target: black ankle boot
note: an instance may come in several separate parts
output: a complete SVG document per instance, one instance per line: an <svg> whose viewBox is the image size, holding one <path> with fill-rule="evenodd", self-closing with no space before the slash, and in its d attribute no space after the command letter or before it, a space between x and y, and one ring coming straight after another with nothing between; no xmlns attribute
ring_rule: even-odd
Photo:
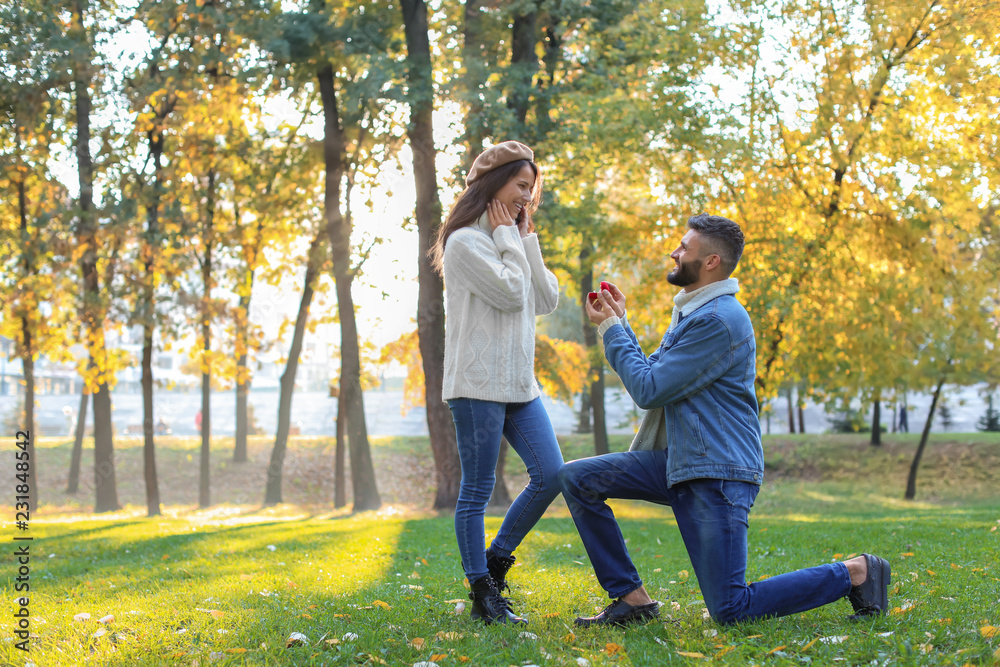
<svg viewBox="0 0 1000 667"><path fill-rule="evenodd" d="M527 624L526 619L517 616L511 611L508 601L500 595L491 577L484 577L470 583L471 591L468 596L473 602L471 612L471 617L476 620L481 620L486 624L497 623Z"/></svg>
<svg viewBox="0 0 1000 667"><path fill-rule="evenodd" d="M506 582L506 575L513 565L516 559L512 555L505 557L496 555L491 546L486 551L486 561L488 570L490 575L493 580L498 591L502 593L506 590L509 590L509 586Z"/></svg>

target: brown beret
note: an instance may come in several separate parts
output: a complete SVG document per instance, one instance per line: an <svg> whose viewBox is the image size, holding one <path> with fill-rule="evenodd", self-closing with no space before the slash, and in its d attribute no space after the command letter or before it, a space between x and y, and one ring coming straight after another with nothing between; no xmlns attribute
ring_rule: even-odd
<svg viewBox="0 0 1000 667"><path fill-rule="evenodd" d="M515 141L505 141L487 149L476 158L466 178L466 184L469 185L480 177L494 168L520 160L533 161L533 151L527 146Z"/></svg>

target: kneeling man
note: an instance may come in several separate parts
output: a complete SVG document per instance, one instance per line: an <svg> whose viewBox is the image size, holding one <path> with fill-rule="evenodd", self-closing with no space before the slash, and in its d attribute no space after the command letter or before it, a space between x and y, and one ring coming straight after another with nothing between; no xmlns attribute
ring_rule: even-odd
<svg viewBox="0 0 1000 667"><path fill-rule="evenodd" d="M763 453L755 390L755 337L749 315L734 296L740 287L731 275L742 254L745 239L739 225L723 217L702 214L690 218L686 235L671 256L676 264L666 280L683 289L675 296L672 320L658 350L646 358L625 317L625 295L613 284L586 302L587 313L603 340L606 358L635 402L647 411L629 451L568 462L559 472L564 495L600 583L614 601L597 616L575 619L578 626L629 624L657 617L659 604L650 598L629 556L621 531L607 502L607 498L639 499L671 506L710 615L720 624L793 614L848 597L854 609L853 618L884 614L888 608L889 562L868 554L780 575L747 585L746 580L748 516L763 479Z"/></svg>

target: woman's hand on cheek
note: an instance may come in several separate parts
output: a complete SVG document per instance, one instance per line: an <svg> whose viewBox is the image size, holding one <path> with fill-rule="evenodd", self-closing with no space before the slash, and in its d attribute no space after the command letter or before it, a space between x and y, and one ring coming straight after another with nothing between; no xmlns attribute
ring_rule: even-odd
<svg viewBox="0 0 1000 667"><path fill-rule="evenodd" d="M491 226L494 231L501 226L513 226L515 223L505 205L498 200L494 199L487 205L487 215Z"/></svg>

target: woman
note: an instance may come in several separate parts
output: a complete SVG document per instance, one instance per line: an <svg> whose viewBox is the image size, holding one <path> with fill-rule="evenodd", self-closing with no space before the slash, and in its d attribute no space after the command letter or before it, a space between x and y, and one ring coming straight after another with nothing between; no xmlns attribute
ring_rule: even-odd
<svg viewBox="0 0 1000 667"><path fill-rule="evenodd" d="M557 475L563 459L534 377L535 316L551 313L556 307L559 291L557 278L545 268L531 216L541 198L541 178L530 147L508 140L487 150L476 159L466 179L467 186L452 209L431 252L435 268L443 275L446 287L446 322L443 399L448 402L455 422L462 477L455 517L455 527L463 567L471 587L472 617L488 623L527 623L511 611L509 600L501 596L507 572L514 562L513 552L560 491ZM485 549L484 513L495 483L495 471L503 435L525 463L531 480L512 503L489 549Z"/></svg>

